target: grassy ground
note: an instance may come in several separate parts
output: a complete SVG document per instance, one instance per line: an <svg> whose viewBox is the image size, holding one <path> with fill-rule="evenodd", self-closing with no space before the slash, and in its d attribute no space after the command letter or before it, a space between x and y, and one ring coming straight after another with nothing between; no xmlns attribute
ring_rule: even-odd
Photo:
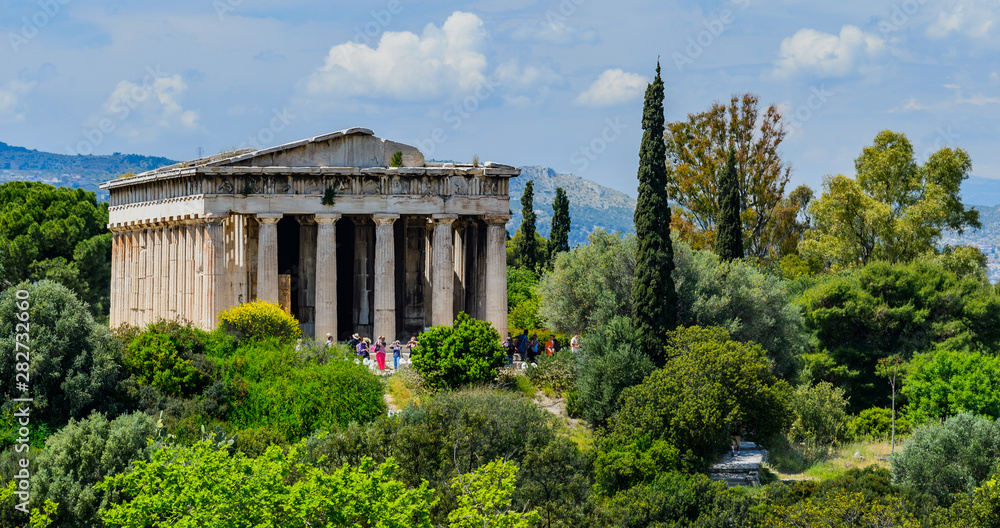
<svg viewBox="0 0 1000 528"><path fill-rule="evenodd" d="M886 468L890 467L888 460L891 446L888 440L878 440L847 443L832 449L808 449L802 446L783 446L772 450L769 456L767 467L783 480L806 480L810 479L823 480L833 477L852 468L862 468L874 465ZM900 449L900 442L897 436L896 450Z"/></svg>

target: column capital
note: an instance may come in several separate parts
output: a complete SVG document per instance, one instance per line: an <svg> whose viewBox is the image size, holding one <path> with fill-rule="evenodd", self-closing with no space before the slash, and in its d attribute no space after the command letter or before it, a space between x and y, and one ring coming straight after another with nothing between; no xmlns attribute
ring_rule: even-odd
<svg viewBox="0 0 1000 528"><path fill-rule="evenodd" d="M450 225L457 221L460 215L454 214L436 214L431 217L433 221L437 225Z"/></svg>
<svg viewBox="0 0 1000 528"><path fill-rule="evenodd" d="M512 217L508 215L485 215L482 219L489 225L506 225L510 221Z"/></svg>
<svg viewBox="0 0 1000 528"><path fill-rule="evenodd" d="M258 221L265 224L276 223L281 219L284 215L280 213L260 213L256 215Z"/></svg>
<svg viewBox="0 0 1000 528"><path fill-rule="evenodd" d="M373 214L372 218L376 225L390 225L394 223L398 219L400 215L396 214Z"/></svg>
<svg viewBox="0 0 1000 528"><path fill-rule="evenodd" d="M214 225L220 225L230 216L227 214L223 214L213 213L202 216L201 221L207 224Z"/></svg>
<svg viewBox="0 0 1000 528"><path fill-rule="evenodd" d="M341 214L325 213L318 213L313 216L316 223L323 224L334 224L343 217Z"/></svg>

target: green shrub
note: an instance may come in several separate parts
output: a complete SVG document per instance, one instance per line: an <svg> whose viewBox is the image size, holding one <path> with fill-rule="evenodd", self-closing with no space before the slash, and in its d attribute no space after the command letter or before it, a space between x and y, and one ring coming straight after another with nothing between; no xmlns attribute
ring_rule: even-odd
<svg viewBox="0 0 1000 528"><path fill-rule="evenodd" d="M557 395L564 395L574 386L576 363L577 358L569 349L563 349L552 356L543 355L533 364L526 367L525 374L534 386L550 390Z"/></svg>
<svg viewBox="0 0 1000 528"><path fill-rule="evenodd" d="M229 407L228 417L236 427L245 428L269 427L293 441L309 435L318 429L348 424L353 421L366 422L386 412L382 385L378 378L365 367L346 357L323 364L301 360L294 344L273 338L259 340L242 346L228 358L220 360L222 376L233 395L233 404Z"/></svg>
<svg viewBox="0 0 1000 528"><path fill-rule="evenodd" d="M933 496L943 503L949 502L953 493L971 492L974 488L987 479L1000 462L1000 425L987 418L964 413L951 418L940 424L932 424L917 428L901 450L891 457L893 480Z"/></svg>
<svg viewBox="0 0 1000 528"><path fill-rule="evenodd" d="M71 418L82 418L97 409L115 415L123 404L115 393L122 374L122 347L106 327L94 321L87 306L63 285L47 280L32 284L25 282L0 292L0 379L6 380L0 385L4 411L12 409L11 399L24 397L14 384L17 365L24 362L24 348L15 345L16 335L24 332L24 323L29 325L28 353L30 357L28 374L31 396L34 400L31 415L32 423L62 424ZM28 291L27 303L17 298L16 293L20 290ZM25 312L27 321L23 322L17 316ZM17 308L19 304L28 310L24 312Z"/></svg>
<svg viewBox="0 0 1000 528"><path fill-rule="evenodd" d="M844 391L827 382L821 382L815 385L801 385L792 392L789 402L794 418L789 433L790 441L819 446L833 446L844 438L847 419L846 407L848 402L844 398Z"/></svg>
<svg viewBox="0 0 1000 528"><path fill-rule="evenodd" d="M47 441L46 449L37 457L32 482L31 505L41 508L47 499L60 504L56 517L57 526L69 528L89 528L100 526L99 511L115 501L116 497L94 489L93 486L108 476L127 470L135 461L147 459L151 449L147 440L153 437L155 430L154 421L150 416L140 413L121 416L109 421L102 415L96 413L85 419L71 422Z"/></svg>
<svg viewBox="0 0 1000 528"><path fill-rule="evenodd" d="M235 432L235 440L234 444L235 450L243 453L249 457L254 458L261 456L270 446L275 445L282 446L287 443L287 439L284 434L280 431L270 427L263 427L259 428L241 429Z"/></svg>
<svg viewBox="0 0 1000 528"><path fill-rule="evenodd" d="M453 389L471 383L492 381L496 376L497 370L505 364L506 353L501 345L501 337L489 322L476 320L462 312L455 320L453 326L436 326L420 334L420 345L412 354L413 367L422 375L428 386L437 389Z"/></svg>
<svg viewBox="0 0 1000 528"><path fill-rule="evenodd" d="M862 411L848 422L847 431L849 436L857 440L881 440L890 438L892 433L892 415L890 409L882 408L871 408ZM905 417L901 416L897 409L896 424L896 435L907 435L910 431L910 421Z"/></svg>
<svg viewBox="0 0 1000 528"><path fill-rule="evenodd" d="M627 388L641 383L655 368L649 356L641 352L636 339L637 335L628 317L615 317L606 325L585 337L580 355L573 402L574 412L595 426L603 425L619 409L619 395Z"/></svg>
<svg viewBox="0 0 1000 528"><path fill-rule="evenodd" d="M1000 412L1000 357L973 352L939 350L918 355L911 361L902 385L901 393L908 399L904 410L908 417L918 423L930 420L940 420L964 411L999 418Z"/></svg>
<svg viewBox="0 0 1000 528"><path fill-rule="evenodd" d="M175 344L165 334L151 333L144 333L129 344L125 356L124 361L129 370L135 374L137 382L141 385L151 385L169 394L186 395L195 393L205 380L201 374L191 361L182 357Z"/></svg>
<svg viewBox="0 0 1000 528"><path fill-rule="evenodd" d="M278 304L265 301L258 300L248 304L232 307L220 313L218 317L220 327L234 335L241 340L246 339L251 340L275 337L285 339L295 339L301 336L298 320L293 316L285 312Z"/></svg>

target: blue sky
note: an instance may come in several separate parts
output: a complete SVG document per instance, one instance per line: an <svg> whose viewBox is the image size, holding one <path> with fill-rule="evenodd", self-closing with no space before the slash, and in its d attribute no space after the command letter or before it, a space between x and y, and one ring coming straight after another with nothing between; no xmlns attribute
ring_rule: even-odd
<svg viewBox="0 0 1000 528"><path fill-rule="evenodd" d="M976 176L1000 179L1000 11L995 0L939 0L806 2L789 0L677 1L520 0L471 2L392 0L343 2L226 0L171 1L2 0L0 8L0 141L58 153L132 152L190 160L201 146L208 155L233 146L268 146L354 126L370 127L377 135L418 146L430 158L469 161L474 157L516 165L547 165L635 195L642 94L660 55L667 92L667 120L679 120L735 93L751 91L782 108L790 132L781 150L793 168L792 183L820 187L824 174L853 174L853 158L884 128L907 133L921 159L946 144L970 151Z"/></svg>

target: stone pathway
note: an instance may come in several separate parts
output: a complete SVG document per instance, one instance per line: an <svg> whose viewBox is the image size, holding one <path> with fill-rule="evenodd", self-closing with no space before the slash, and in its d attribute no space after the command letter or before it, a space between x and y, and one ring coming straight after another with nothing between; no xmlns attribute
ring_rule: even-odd
<svg viewBox="0 0 1000 528"><path fill-rule="evenodd" d="M759 474L763 464L767 459L767 451L762 447L752 442L741 442L739 455L733 456L729 454L724 455L720 461L711 467L709 477L713 480L725 481L730 486L760 486Z"/></svg>

